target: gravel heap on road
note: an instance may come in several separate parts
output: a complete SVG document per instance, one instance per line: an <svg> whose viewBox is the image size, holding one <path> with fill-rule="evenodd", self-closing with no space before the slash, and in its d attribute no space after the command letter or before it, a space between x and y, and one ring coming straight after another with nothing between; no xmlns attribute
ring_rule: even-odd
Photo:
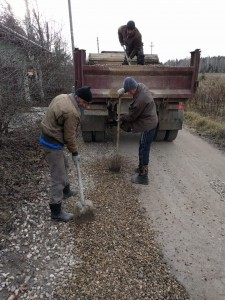
<svg viewBox="0 0 225 300"><path fill-rule="evenodd" d="M115 150L113 142L84 144L80 136L81 171L83 180L85 198L93 201L95 209L95 221L79 224L75 222L65 223L59 223L51 221L48 207L49 189L48 167L44 159L43 153L38 141L39 130L35 128L16 130L9 134L7 138L0 138L0 154L2 158L0 169L0 178L3 183L0 189L1 204L0 223L0 299L27 299L31 300L46 299L58 300L119 299L125 300L140 299L190 299L186 291L172 275L154 238L154 233L149 227L145 218L144 211L138 201L139 187L130 184L130 177L134 166L130 165L129 159L124 157L121 173L114 173L109 171L108 165ZM72 210L74 201L79 199L77 196L64 201L65 209ZM71 166L70 179L76 188L76 173L70 157Z"/></svg>

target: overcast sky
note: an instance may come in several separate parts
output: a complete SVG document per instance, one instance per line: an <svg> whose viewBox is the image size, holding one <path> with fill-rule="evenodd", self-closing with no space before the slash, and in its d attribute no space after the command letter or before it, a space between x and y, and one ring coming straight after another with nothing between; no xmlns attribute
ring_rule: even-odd
<svg viewBox="0 0 225 300"><path fill-rule="evenodd" d="M225 26L225 21L223 4L224 0L188 0L140 0L136 1L118 0L111 1L103 0L71 0L74 36L74 42L75 46L81 49L85 49L87 53L94 52L98 52L97 39L98 38L100 51L107 50L122 51L118 38L117 31L119 26L125 24L130 20L135 21L136 26L142 34L145 53L151 53L151 43L153 44L152 53L158 54L160 62L164 62L170 59L182 59L190 56L190 51L197 49L201 49L201 57L214 56L224 56L225 46L224 32ZM41 15L47 20L55 20L63 29L63 36L68 43L69 49L71 49L70 28L69 21L68 0L28 0L32 7L37 2ZM22 17L25 13L25 0L7 0L11 5L16 16Z"/></svg>

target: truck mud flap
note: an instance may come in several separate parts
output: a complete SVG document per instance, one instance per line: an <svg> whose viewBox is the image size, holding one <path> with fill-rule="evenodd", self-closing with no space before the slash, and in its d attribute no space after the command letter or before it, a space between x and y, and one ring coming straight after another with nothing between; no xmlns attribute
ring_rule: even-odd
<svg viewBox="0 0 225 300"><path fill-rule="evenodd" d="M81 127L82 135L84 142L103 142L105 138L105 134L106 118L108 113L107 111L97 110L86 110L82 112L81 119Z"/></svg>

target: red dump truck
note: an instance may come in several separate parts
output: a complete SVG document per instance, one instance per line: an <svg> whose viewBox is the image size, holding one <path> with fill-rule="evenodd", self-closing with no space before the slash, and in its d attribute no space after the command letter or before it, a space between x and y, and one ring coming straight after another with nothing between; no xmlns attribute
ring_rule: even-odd
<svg viewBox="0 0 225 300"><path fill-rule="evenodd" d="M84 141L89 142L93 141L100 142L104 141L105 137L105 133L108 127L116 126L118 99L117 90L121 87L125 77L131 76L138 82L142 82L149 88L153 95L156 105L159 120L155 137L155 141L172 141L177 137L178 131L182 129L184 114L184 105L194 94L198 85L198 77L200 58L200 49L191 52L190 66L186 67L176 67L166 66L159 63L157 56L151 55L145 55L145 65L128 65L121 65L125 55L121 52L107 51L95 54L91 53L86 58L86 51L75 48L74 53L75 77L75 87L78 88L85 85L92 87L93 99L90 109L82 111L81 124L81 128ZM121 110L121 114L126 113L132 100L131 96L125 94L122 98Z"/></svg>

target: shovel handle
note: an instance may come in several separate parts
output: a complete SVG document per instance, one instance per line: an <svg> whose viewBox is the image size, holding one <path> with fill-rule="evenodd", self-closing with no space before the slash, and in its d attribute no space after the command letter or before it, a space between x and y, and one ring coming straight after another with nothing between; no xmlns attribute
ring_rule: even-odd
<svg viewBox="0 0 225 300"><path fill-rule="evenodd" d="M119 97L118 106L118 115L117 130L117 135L116 146L117 152L119 148L119 144L120 130L120 121L121 105L121 97Z"/></svg>
<svg viewBox="0 0 225 300"><path fill-rule="evenodd" d="M126 59L129 65L131 65L131 64L127 55L126 50L124 45L122 45L124 50Z"/></svg>
<svg viewBox="0 0 225 300"><path fill-rule="evenodd" d="M83 185L81 176L80 167L79 161L76 161L75 163L77 171L78 179L79 191L80 197L80 201L83 206L86 204L85 201L83 191Z"/></svg>

